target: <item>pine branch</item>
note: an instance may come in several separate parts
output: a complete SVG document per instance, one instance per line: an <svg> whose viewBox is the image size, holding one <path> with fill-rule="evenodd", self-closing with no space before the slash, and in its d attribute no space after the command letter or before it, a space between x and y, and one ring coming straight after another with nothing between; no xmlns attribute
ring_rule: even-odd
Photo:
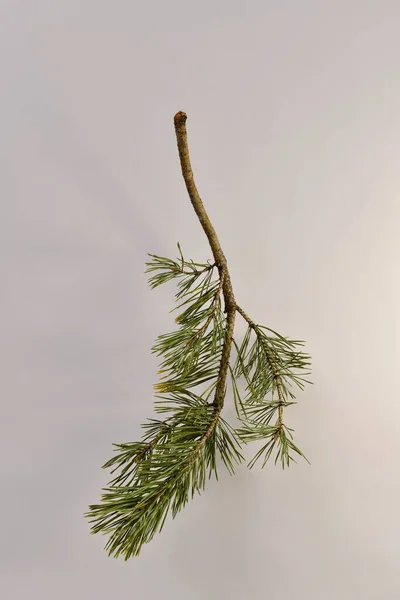
<svg viewBox="0 0 400 600"><path fill-rule="evenodd" d="M277 450L275 464L279 458L283 468L295 458L290 454L291 450L308 460L292 441L292 431L283 422L284 408L294 404L295 396L289 387L294 383L302 390L305 383L312 383L299 375L311 365L309 355L294 349L298 346L303 346L304 342L297 340L289 340L269 328L255 324L241 307L237 306L237 311L249 325L241 347L234 342L237 352L237 357L232 377L245 376L247 395L244 402L236 403L238 415L244 425L236 431L244 442L268 438L269 440L249 463L250 469L264 453L263 468L276 446ZM250 350L248 348L252 332L257 337ZM269 425L277 412L278 414L275 425ZM235 396L239 394L236 385ZM271 398L266 398L269 393ZM266 334L271 332L273 336Z"/></svg>
<svg viewBox="0 0 400 600"><path fill-rule="evenodd" d="M156 413L166 415L163 420L152 418L142 425L144 431L141 442L114 444L117 454L102 467L112 469L111 473L117 473L105 489L99 504L90 505L86 515L92 524L92 533L102 533L109 536L106 548L110 555L127 559L139 554L144 544L152 540L156 532L160 532L169 513L173 519L192 497L204 489L206 480L213 475L218 478L217 464L220 459L231 475L242 460L241 444L254 440L263 440L264 444L250 463L250 468L263 455L263 467L276 449L275 463L280 458L283 467L294 460L292 453L304 456L293 442L292 430L283 423L283 409L295 403L290 387L293 383L302 389L307 380L300 376L309 365L309 356L296 349L304 343L287 339L268 328L254 323L236 303L225 255L195 185L188 149L185 112L178 112L173 118L182 173L192 205L209 242L214 262L199 263L185 259L178 242L179 258L171 259L152 254L146 264L150 288L154 288L173 280L177 283L176 306L173 310L181 310L175 320L176 330L157 337L152 350L161 360L159 373L162 379L154 387L156 392L154 406ZM221 416L226 394L228 372L232 383L233 399L241 425L236 431ZM246 320L248 328L240 346L233 340L236 312ZM240 396L238 380L242 377L246 380L245 398ZM237 353L235 365L229 364L233 344ZM224 310L221 304L221 295L224 300Z"/></svg>
<svg viewBox="0 0 400 600"><path fill-rule="evenodd" d="M217 448L227 469L233 473L234 465L243 459L238 449L236 434L220 416L221 409L205 403L203 398L192 393L182 391L167 400L173 406L164 406L164 410L173 411L173 416L167 421L152 420L148 425L151 431L152 441L145 446L138 444L118 444L119 454L103 466L117 465L123 471L104 492L101 504L91 506L89 515L93 524L92 533L102 532L111 535L105 548L117 558L122 553L126 559L139 554L143 544L149 542L156 532L161 532L169 509L173 518L186 504L188 499L204 489L207 476L215 475L218 479L216 456Z"/></svg>

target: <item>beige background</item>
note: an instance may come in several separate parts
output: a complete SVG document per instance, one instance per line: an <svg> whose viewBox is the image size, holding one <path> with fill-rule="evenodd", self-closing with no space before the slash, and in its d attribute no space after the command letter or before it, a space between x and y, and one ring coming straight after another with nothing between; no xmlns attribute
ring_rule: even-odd
<svg viewBox="0 0 400 600"><path fill-rule="evenodd" d="M0 55L1 331L1 510L0 563L2 596L7 600L93 598L97 600L132 598L188 600L290 600L395 600L400 598L399 517L400 494L399 303L400 4L397 0L179 1L137 2L130 0L4 0L0 2ZM244 465L233 478L226 474L197 498L133 561L107 559L102 536L92 536L82 515L89 503L96 502L110 475L99 467L112 455L111 443L138 439L140 423L152 414L152 385L156 380L157 361L149 352L155 336L172 328L173 285L151 292L143 272L147 252L175 257L178 239L188 257L201 261L211 254L187 197L180 171L172 119L177 110L186 110L193 165L199 187L227 255L238 301L254 319L292 337L304 339L313 358L313 386L299 396L299 404L286 415L312 465L300 463L284 473L273 465L248 471ZM227 400L226 417L232 414L232 400Z"/></svg>

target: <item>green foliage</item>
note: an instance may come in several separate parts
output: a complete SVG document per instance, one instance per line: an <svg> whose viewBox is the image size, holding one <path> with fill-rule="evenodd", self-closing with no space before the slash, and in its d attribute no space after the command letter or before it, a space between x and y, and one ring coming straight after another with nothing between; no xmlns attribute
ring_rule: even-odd
<svg viewBox="0 0 400 600"><path fill-rule="evenodd" d="M233 340L237 353L236 361L231 372L232 382L243 376L246 383L244 400L240 398L237 383L233 384L235 404L238 416L244 425L236 431L244 443L256 440L268 440L249 463L250 469L264 455L263 467L276 449L275 464L280 459L283 468L294 460L291 451L306 458L293 442L292 430L283 424L283 409L296 403L294 394L290 386L295 385L303 390L305 383L311 383L299 374L309 375L310 357L296 348L304 346L304 342L286 338L266 327L250 323L240 346Z"/></svg>
<svg viewBox="0 0 400 600"><path fill-rule="evenodd" d="M100 504L90 505L86 516L91 520L93 533L100 532L109 536L106 548L110 555L127 559L140 553L142 546L153 538L162 528L168 515L174 517L196 493L201 493L211 475L218 478L217 463L222 462L231 474L244 457L240 454L241 444L260 440L265 443L249 464L250 468L263 455L263 467L274 451L276 463L280 458L283 467L294 460L292 454L303 455L293 442L291 431L283 422L283 408L294 404L294 395L290 388L293 384L302 389L307 381L301 375L309 365L309 356L298 350L302 342L290 340L265 327L255 325L238 306L237 311L247 320L249 326L240 346L233 340L237 353L235 365L229 365L235 407L242 426L235 430L220 416L221 409L212 402L218 382L227 327L225 314L221 306L222 282L215 264L186 261L178 244L180 258L173 260L151 254L146 271L151 274L149 282L152 289L173 279L177 281L176 308L180 313L175 319L177 330L158 336L151 351L161 359L160 369L161 381L155 385L156 399L154 406L156 413L164 415L164 419L150 419L142 426L144 433L140 442L114 444L117 454L103 466L117 474L103 491ZM244 397L239 393L239 378L244 378L246 385Z"/></svg>
<svg viewBox="0 0 400 600"><path fill-rule="evenodd" d="M253 324L248 327L242 343L240 347L235 343L237 351L237 356L234 368L234 377L244 376L247 383L247 395L244 402L253 404L261 401L270 392L273 398L275 394L282 395L281 400L295 397L289 386L296 384L300 389L304 389L304 383L311 383L299 375L310 366L310 356L295 348L304 346L304 341L292 340L284 337L272 330L263 326ZM251 337L255 337L254 342L250 345ZM265 332L273 333L272 336ZM305 375L311 374L307 371Z"/></svg>
<svg viewBox="0 0 400 600"><path fill-rule="evenodd" d="M90 516L95 523L92 529L93 533L102 532L111 536L105 548L117 558L122 553L126 559L138 555L143 544L149 542L157 532L161 531L170 510L173 518L185 506L189 498L204 489L206 480L214 474L217 478L217 451L230 472L234 470L234 464L242 460L235 433L210 404L204 403L204 399L191 392L180 391L167 400L167 404L162 406L162 410L173 414L165 421L151 420L144 427L148 429L144 442L117 444L118 454L103 466L114 467L114 471L120 468L120 473L111 483L102 496L102 504L90 506Z"/></svg>
<svg viewBox="0 0 400 600"><path fill-rule="evenodd" d="M104 468L112 467L118 474L104 491L100 504L90 506L88 514L94 533L101 532L110 536L106 548L115 558L121 554L127 559L139 554L143 544L150 541L156 532L161 530L169 511L173 518L185 505L190 497L204 489L206 479L213 474L218 478L217 465L218 456L231 474L235 464L244 459L239 450L238 434L220 417L220 410L208 401L215 390L218 375L225 328L225 317L221 309L221 282L213 280L214 266L185 261L178 245L181 256L180 262L153 255L146 272L156 272L150 278L150 286L154 288L174 278L178 279L177 308L183 310L176 319L178 330L158 337L152 350L155 354L162 357L161 370L164 379L154 387L158 392L154 410L159 413L169 413L165 420L150 419L144 426L145 433L141 442L116 444L118 454L105 464ZM201 394L195 394L190 388L207 385Z"/></svg>
<svg viewBox="0 0 400 600"><path fill-rule="evenodd" d="M271 456L276 449L275 464L280 460L283 468L290 465L290 461L296 462L291 452L294 452L308 460L297 446L293 442L292 430L284 425L271 425L254 421L247 421L241 429L237 430L239 437L245 442L251 441L268 440L260 449L249 463L251 469L260 457L265 456L262 465L263 468Z"/></svg>
<svg viewBox="0 0 400 600"><path fill-rule="evenodd" d="M180 326L178 330L159 336L152 349L153 354L165 357L161 364L159 373L165 373L160 383L155 386L156 390L165 392L180 389L183 385L185 389L197 386L213 379L218 375L218 362L222 348L224 333L225 317L221 308L221 282L213 280L215 265L197 263L185 261L179 243L178 246L181 257L180 263L152 254L153 260L147 263L147 272L157 271L149 280L152 289L174 277L179 279L176 297L178 304L174 310L184 309L175 320Z"/></svg>

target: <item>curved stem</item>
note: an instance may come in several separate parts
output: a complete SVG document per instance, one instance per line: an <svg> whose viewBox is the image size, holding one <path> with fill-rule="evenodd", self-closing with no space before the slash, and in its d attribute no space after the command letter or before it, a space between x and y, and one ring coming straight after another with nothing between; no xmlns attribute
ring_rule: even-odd
<svg viewBox="0 0 400 600"><path fill-rule="evenodd" d="M179 111L174 118L174 123L181 166L182 173L191 202L209 242L222 282L222 288L225 304L227 322L219 372L213 404L215 408L221 410L223 406L226 390L226 385L236 312L236 304L230 277L226 258L223 252L216 232L209 218L196 186L191 165L187 138L186 123L187 117L186 113Z"/></svg>

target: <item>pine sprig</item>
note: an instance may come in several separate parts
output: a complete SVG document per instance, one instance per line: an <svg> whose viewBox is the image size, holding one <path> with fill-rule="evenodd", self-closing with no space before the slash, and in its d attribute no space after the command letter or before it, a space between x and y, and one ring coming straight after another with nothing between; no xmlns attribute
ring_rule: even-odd
<svg viewBox="0 0 400 600"><path fill-rule="evenodd" d="M181 391L168 400L163 410L173 413L169 421L152 420L148 426L151 443L117 444L118 455L106 463L104 467L116 466L122 471L104 491L101 504L91 506L88 515L94 524L92 528L93 533L101 532L110 535L106 548L110 555L117 557L122 554L126 560L139 554L143 545L151 540L162 529L169 511L174 518L193 496L203 490L207 479L214 475L217 479L217 452L231 474L235 465L243 459L238 448L238 439L235 433L220 416L220 410L205 402L203 397Z"/></svg>
<svg viewBox="0 0 400 600"><path fill-rule="evenodd" d="M274 451L276 451L275 460L276 465L279 459L283 468L288 467L291 461L296 462L293 456L293 452L302 457L309 462L305 455L301 451L293 442L292 430L284 425L270 425L266 423L247 421L241 429L237 430L237 433L244 442L255 441L263 441L268 440L256 454L248 464L251 469L259 459L263 456L262 469L264 467Z"/></svg>
<svg viewBox="0 0 400 600"><path fill-rule="evenodd" d="M304 383L311 383L303 377L310 374L308 368L311 364L309 355L295 348L303 346L304 342L286 338L264 326L250 324L248 328L240 348L235 341L237 356L233 370L234 377L245 377L247 385L245 402L252 404L262 401L267 394L271 393L272 397L278 396L280 401L284 402L288 397L295 398L294 393L290 390L293 384L304 390ZM255 338L250 347L250 340L253 333ZM267 334L266 331L273 332L273 336Z"/></svg>
<svg viewBox="0 0 400 600"><path fill-rule="evenodd" d="M242 401L239 394L237 382L233 387L235 404L238 415L243 424L236 431L243 442L268 439L267 442L250 462L250 469L260 457L264 454L263 468L276 447L275 465L280 458L283 467L288 466L293 459L291 450L308 460L293 442L292 430L285 425L283 419L283 412L285 408L296 403L295 396L291 388L294 385L303 390L305 383L312 383L303 377L310 374L310 356L299 349L304 345L304 341L287 339L268 327L256 325L241 308L237 307L238 311L249 324L240 347L234 340L237 356L231 375L232 381L243 376L246 382L245 395ZM274 420L274 425L269 424Z"/></svg>
<svg viewBox="0 0 400 600"><path fill-rule="evenodd" d="M156 287L176 276L181 278L177 301L184 310L177 319L179 330L158 337L153 349L156 354L164 357L160 370L170 377L155 386L157 391L155 406L156 412L170 414L165 420L150 419L143 427L145 433L141 442L115 445L119 453L105 464L104 468L114 467L112 473L119 472L105 489L100 504L90 506L87 515L91 520L93 533L101 532L110 536L106 548L115 558L122 554L126 559L138 555L144 543L149 542L162 528L169 511L173 518L186 504L189 497L204 489L206 479L213 474L218 478L217 465L218 456L231 474L235 465L243 460L239 450L240 441L237 434L220 416L221 408L208 401L217 384L225 331L225 317L222 311L220 298L222 286L221 279L212 280L213 268L184 260L182 255L181 264L161 256L148 265L147 273L157 271L150 279L150 284ZM208 386L200 396L189 389L208 382ZM190 272L186 270L188 265L195 265ZM195 270L199 266L204 267L201 272Z"/></svg>
<svg viewBox="0 0 400 600"><path fill-rule="evenodd" d="M151 351L158 356L163 356L159 371L162 381L155 385L156 391L165 392L170 392L182 387L191 388L205 383L217 377L224 339L225 316L222 311L221 302L222 278L216 281L212 280L213 272L212 268L207 268L195 275L182 271L178 274L185 277L180 281L181 288L176 297L181 300L176 308L184 308L183 312L175 319L179 329L170 333L159 335ZM186 262L182 257L182 267L191 263ZM167 275L167 266L163 265L164 275Z"/></svg>
<svg viewBox="0 0 400 600"><path fill-rule="evenodd" d="M103 491L100 503L90 505L86 514L92 525L92 533L101 533L110 536L106 545L109 555L122 556L126 559L139 554L144 544L149 542L162 528L169 514L173 519L194 495L201 492L210 476L218 477L218 463L222 462L230 474L242 460L241 444L261 440L262 446L249 464L250 468L263 456L263 467L272 455L285 468L298 455L306 458L293 441L292 431L283 422L283 410L296 402L292 387L303 389L310 364L309 356L302 351L303 342L289 339L264 326L255 324L236 303L226 258L195 184L188 149L186 127L186 114L180 111L175 115L174 122L182 171L190 200L210 245L215 262L199 263L185 259L178 242L179 257L174 260L150 253L146 271L151 289L173 280L177 283L176 306L171 312L179 310L174 331L158 336L151 350L160 360L161 381L154 386L156 392L155 413L163 415L163 419L152 418L142 425L143 433L141 441L114 445L116 453L103 467L110 468L114 477ZM241 425L234 430L221 416L226 394L228 374L231 379L234 404ZM235 317L238 312L246 320L248 327L241 345L234 340ZM234 365L230 363L232 345L236 348L237 356ZM243 397L239 390L239 381L242 377L246 383Z"/></svg>
<svg viewBox="0 0 400 600"><path fill-rule="evenodd" d="M249 324L241 346L232 338L237 354L234 365L229 365L235 406L242 426L234 430L221 416L221 408L208 401L217 387L227 325L221 302L222 278L213 280L213 266L184 260L179 263L160 256L148 264L147 272L154 272L149 281L153 288L178 277L180 289L176 295L178 308L185 308L175 320L179 329L158 337L152 349L153 353L164 358L159 372L165 374L155 388L157 392L154 406L157 413L169 413L165 420L151 419L142 426L145 432L141 441L114 445L118 453L105 464L104 468L113 467L112 472L120 471L103 491L100 504L90 505L86 515L92 524L92 532L110 535L105 549L115 557L123 555L126 560L139 554L144 544L152 540L156 533L161 531L169 512L173 519L192 497L203 490L207 479L214 475L218 479L218 458L231 474L243 458L240 449L242 443L265 441L249 464L250 469L263 456L262 468L275 452L275 465L279 459L283 468L294 461L293 453L305 457L293 442L293 435L282 421L282 409L294 403L294 395L289 388L292 383L303 389L306 380L299 375L309 364L307 355L296 348L304 343L285 338L266 327L255 325L239 307ZM239 392L238 381L242 376L246 382L246 392L243 399ZM210 385L199 395L190 390L206 383ZM275 425L269 424L275 417Z"/></svg>
<svg viewBox="0 0 400 600"><path fill-rule="evenodd" d="M150 288L153 289L173 279L179 278L178 284L179 290L175 297L179 298L186 294L190 287L205 273L211 273L216 265L209 263L196 263L191 260L187 262L183 256L180 244L178 241L177 246L180 254L180 258L175 260L153 254L147 254L153 259L145 263L147 267L146 273L156 272L149 279Z"/></svg>

